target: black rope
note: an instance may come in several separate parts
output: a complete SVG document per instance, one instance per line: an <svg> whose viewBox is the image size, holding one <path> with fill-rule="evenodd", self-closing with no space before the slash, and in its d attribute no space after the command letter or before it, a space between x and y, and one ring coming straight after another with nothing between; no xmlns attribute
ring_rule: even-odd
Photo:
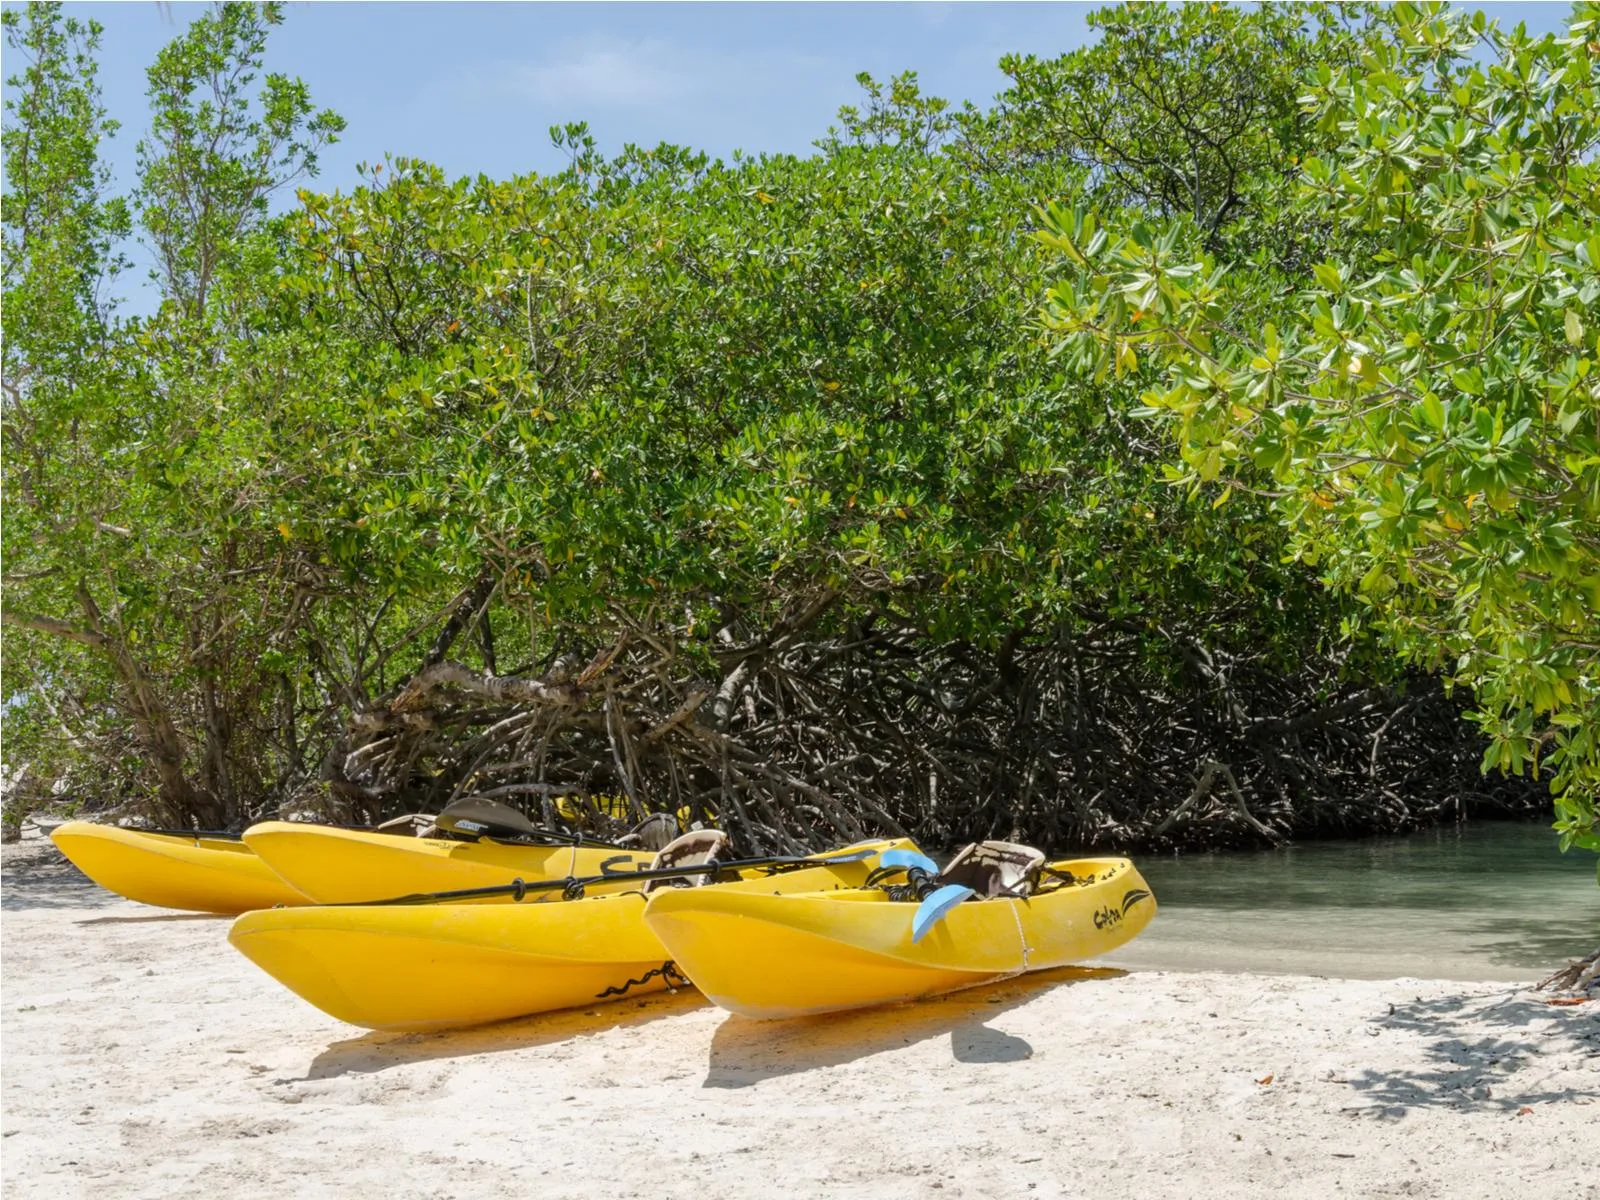
<svg viewBox="0 0 1600 1200"><path fill-rule="evenodd" d="M630 979L620 986L609 987L596 995L596 999L604 999L624 996L632 987L644 985L658 977L662 978L669 991L675 991L681 987L690 986L690 982L676 967L674 961L668 960L659 967L649 971L637 979Z"/></svg>

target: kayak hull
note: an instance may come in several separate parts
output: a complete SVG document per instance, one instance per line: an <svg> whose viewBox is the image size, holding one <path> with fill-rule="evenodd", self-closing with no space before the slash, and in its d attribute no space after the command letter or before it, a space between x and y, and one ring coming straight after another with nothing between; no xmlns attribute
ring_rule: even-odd
<svg viewBox="0 0 1600 1200"><path fill-rule="evenodd" d="M753 924L747 913L698 907L688 920L681 914L656 915L650 923L680 968L709 1000L725 1009L757 1020L783 1019L921 998L1001 979L1015 972L969 971L954 967L918 965L867 952L839 941L787 927L778 920ZM681 962L695 962L693 970Z"/></svg>
<svg viewBox="0 0 1600 1200"><path fill-rule="evenodd" d="M245 914L232 925L230 943L301 998L341 1021L380 1030L425 1031L479 1024L658 991L679 977L666 971L670 957L643 919L646 899L638 890L562 901L559 893L532 894L522 902L336 906L272 910ZM742 880L692 890L813 891L861 886L876 857L854 863L802 868L770 875L750 871ZM870 843L879 850L910 843ZM637 889L638 880L615 885Z"/></svg>
<svg viewBox="0 0 1600 1200"><path fill-rule="evenodd" d="M135 901L159 907L228 915L280 905L306 905L309 898L282 880L241 841L196 835L162 834L73 820L53 830L51 840L74 865L102 888Z"/></svg>
<svg viewBox="0 0 1600 1200"><path fill-rule="evenodd" d="M1026 972L1077 963L1114 950L1141 932L1155 915L1156 904L1145 881L1126 859L1101 859L1051 864L1091 883L1041 892L1024 900L996 899L958 904L918 942L912 940L913 903L894 902L878 888L814 895L760 895L705 888L701 893L661 893L650 900L644 918L678 966L708 998L728 1010L757 1019L781 1019L911 1000L974 986Z"/></svg>
<svg viewBox="0 0 1600 1200"><path fill-rule="evenodd" d="M244 842L289 885L321 904L344 904L392 899L404 895L504 885L521 878L526 881L636 870L648 866L652 856L650 850L512 844L487 840L468 842L416 837L309 824L272 821L259 823L244 831Z"/></svg>
<svg viewBox="0 0 1600 1200"><path fill-rule="evenodd" d="M439 904L406 906L320 907L247 913L234 924L229 941L253 962L304 999L339 1020L379 1030L426 1031L485 1023L614 998L605 993L638 994L666 986L661 973L629 988L628 983L662 967L667 956L642 922L643 897L636 894L568 901L525 901L520 904Z"/></svg>

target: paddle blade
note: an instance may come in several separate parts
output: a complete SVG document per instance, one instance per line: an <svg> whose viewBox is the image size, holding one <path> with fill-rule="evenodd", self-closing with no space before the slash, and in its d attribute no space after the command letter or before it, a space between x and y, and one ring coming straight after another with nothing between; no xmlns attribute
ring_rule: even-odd
<svg viewBox="0 0 1600 1200"><path fill-rule="evenodd" d="M878 853L876 849L868 847L844 853L827 855L818 857L797 859L797 862L823 866L843 864L858 862L872 857Z"/></svg>
<svg viewBox="0 0 1600 1200"><path fill-rule="evenodd" d="M912 941L919 942L928 931L952 909L975 893L974 888L952 884L940 887L919 904L912 921Z"/></svg>
<svg viewBox="0 0 1600 1200"><path fill-rule="evenodd" d="M931 876L937 876L939 869L936 863L916 850L896 848L882 853L879 859L879 868L892 868L919 869Z"/></svg>

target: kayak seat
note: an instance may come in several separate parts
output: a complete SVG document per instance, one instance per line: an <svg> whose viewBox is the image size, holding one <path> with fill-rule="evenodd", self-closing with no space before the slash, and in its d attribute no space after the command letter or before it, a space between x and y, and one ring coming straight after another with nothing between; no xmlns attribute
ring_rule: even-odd
<svg viewBox="0 0 1600 1200"><path fill-rule="evenodd" d="M1032 893L1045 863L1045 855L1034 847L999 841L985 841L968 845L956 854L936 879L940 886L954 884L972 888L978 898L1023 897Z"/></svg>
<svg viewBox="0 0 1600 1200"><path fill-rule="evenodd" d="M657 870L704 865L722 860L727 855L730 839L726 832L718 830L696 830L678 837L657 852L648 869ZM645 880L642 890L646 895L662 887L693 887L707 882L711 875L707 873L674 879L662 878Z"/></svg>
<svg viewBox="0 0 1600 1200"><path fill-rule="evenodd" d="M479 797L468 797L449 802L434 819L437 827L445 832L474 839L484 837L500 839L513 839L538 836L541 831L530 822L526 816L514 808L496 801Z"/></svg>
<svg viewBox="0 0 1600 1200"><path fill-rule="evenodd" d="M679 822L674 814L666 812L656 812L649 815L628 833L617 839L617 845L640 848L658 852L667 847L679 834Z"/></svg>

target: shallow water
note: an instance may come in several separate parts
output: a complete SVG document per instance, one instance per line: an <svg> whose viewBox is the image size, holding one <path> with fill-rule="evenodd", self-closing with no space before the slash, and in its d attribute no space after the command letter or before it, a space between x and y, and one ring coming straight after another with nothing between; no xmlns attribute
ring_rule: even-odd
<svg viewBox="0 0 1600 1200"><path fill-rule="evenodd" d="M1559 853L1556 835L1543 823L1478 822L1401 837L1295 845L1277 850L1134 858L1161 904L1158 917L1139 939L1099 963L1126 967L1276 972L1358 978L1418 977L1468 980L1537 978L1600 945L1600 895L1592 853Z"/></svg>

